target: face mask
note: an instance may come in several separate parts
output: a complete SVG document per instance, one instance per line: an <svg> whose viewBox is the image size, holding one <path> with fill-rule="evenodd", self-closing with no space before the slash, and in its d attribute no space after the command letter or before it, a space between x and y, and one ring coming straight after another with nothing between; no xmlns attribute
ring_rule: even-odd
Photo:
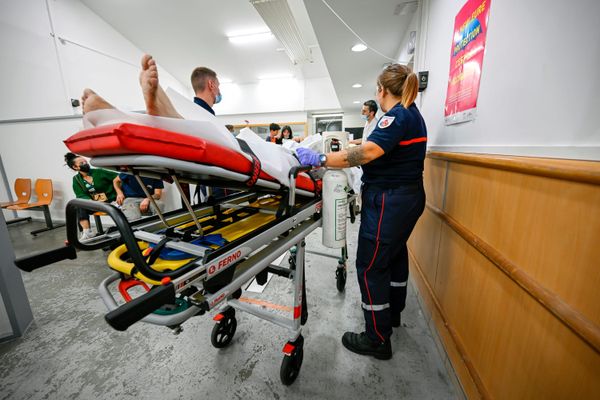
<svg viewBox="0 0 600 400"><path fill-rule="evenodd" d="M91 168L89 164L88 163L84 163L79 166L79 170L85 173L89 173Z"/></svg>
<svg viewBox="0 0 600 400"><path fill-rule="evenodd" d="M361 113L361 119L365 121L369 120L368 119L368 116L366 115L362 115Z"/></svg>
<svg viewBox="0 0 600 400"><path fill-rule="evenodd" d="M214 105L215 104L221 103L219 102L222 100L222 96L221 93L218 93L215 99Z"/></svg>

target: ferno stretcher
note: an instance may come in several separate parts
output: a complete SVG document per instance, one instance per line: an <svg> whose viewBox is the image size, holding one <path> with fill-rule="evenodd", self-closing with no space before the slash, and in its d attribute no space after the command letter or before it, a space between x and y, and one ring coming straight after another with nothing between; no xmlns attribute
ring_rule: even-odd
<svg viewBox="0 0 600 400"><path fill-rule="evenodd" d="M138 321L169 327L176 333L181 332L183 323L193 317L215 310L211 342L218 349L230 344L236 329L236 310L243 311L273 323L290 331L289 339L284 346L280 377L283 384L290 385L297 378L303 359L303 338L301 331L308 317L304 273L305 237L321 225L322 198L320 192L320 181L309 174L308 167L294 167L290 172L290 186L283 185L261 170L260 162L245 143L240 143L245 154L214 144L201 138L128 123L120 123L81 131L65 141L71 151L91 158L93 166L132 173L144 189L140 176L157 178L170 182L179 190L184 207L129 223L120 210L109 204L80 199L71 200L66 206L67 246L17 260L17 266L23 270L30 271L61 260L76 258L76 250L112 249L107 262L113 273L99 285L100 297L108 309L105 319L112 328L123 331ZM259 285L266 282L268 272L293 281L293 312L290 318L241 300L243 286L255 277ZM78 240L77 213L79 208L106 213L115 223L104 234L85 242ZM185 183L236 189L240 191L220 199L192 206L182 188ZM338 291L344 288L347 251L344 247L336 274ZM289 267L271 264L289 250ZM116 285L122 299L117 300L110 288ZM350 213L352 222L354 206L350 205Z"/></svg>

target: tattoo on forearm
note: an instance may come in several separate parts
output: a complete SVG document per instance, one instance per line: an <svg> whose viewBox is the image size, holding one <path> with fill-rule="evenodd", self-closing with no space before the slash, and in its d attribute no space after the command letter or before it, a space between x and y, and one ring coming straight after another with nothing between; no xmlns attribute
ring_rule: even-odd
<svg viewBox="0 0 600 400"><path fill-rule="evenodd" d="M350 167L361 165L363 162L364 157L364 153L363 146L355 146L357 147L352 147L347 150L347 155L346 160L348 163Z"/></svg>

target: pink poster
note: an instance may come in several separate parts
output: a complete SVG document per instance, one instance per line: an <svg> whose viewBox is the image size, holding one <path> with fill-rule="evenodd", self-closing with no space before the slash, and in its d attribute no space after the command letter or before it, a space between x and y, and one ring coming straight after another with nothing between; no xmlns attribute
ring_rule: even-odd
<svg viewBox="0 0 600 400"><path fill-rule="evenodd" d="M473 120L476 115L477 101L487 33L490 4L491 0L468 0L456 16L451 50L450 67L447 94L445 105L445 124L451 124Z"/></svg>

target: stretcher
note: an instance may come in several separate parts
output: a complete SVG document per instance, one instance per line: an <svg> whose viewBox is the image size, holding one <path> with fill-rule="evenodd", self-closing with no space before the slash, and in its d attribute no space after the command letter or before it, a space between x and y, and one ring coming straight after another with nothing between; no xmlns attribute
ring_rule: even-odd
<svg viewBox="0 0 600 400"><path fill-rule="evenodd" d="M108 309L105 319L113 328L123 331L138 321L169 327L175 333L181 332L183 323L193 317L215 311L211 342L217 348L225 347L231 342L237 326L235 310L243 311L273 323L290 331L289 339L283 347L284 356L280 371L280 379L286 386L294 382L302 364L304 339L300 331L308 318L304 273L305 237L321 225L322 200L319 181L310 172L308 167L295 166L289 172L289 182L279 182L260 169L260 162L248 147L241 144L245 154L233 151L197 137L126 123L87 129L64 141L71 151L91 158L92 166L132 173L145 191L140 177L154 177L173 183L180 192L184 208L128 223L121 211L110 204L80 199L71 200L66 208L68 246L18 260L17 265L23 270L30 271L60 260L76 258L75 250L112 249L107 261L112 272L99 286L100 297ZM293 314L288 317L240 300L243 286L255 277L259 285L266 281L268 273L293 280ZM88 241L79 241L76 212L79 208L106 213L115 223L102 234ZM241 190L223 198L191 206L182 188L183 183L201 184ZM271 264L288 250L290 255L288 267ZM343 280L345 285L345 261L348 253L344 247L338 269L344 269ZM338 273L337 290L343 290Z"/></svg>

